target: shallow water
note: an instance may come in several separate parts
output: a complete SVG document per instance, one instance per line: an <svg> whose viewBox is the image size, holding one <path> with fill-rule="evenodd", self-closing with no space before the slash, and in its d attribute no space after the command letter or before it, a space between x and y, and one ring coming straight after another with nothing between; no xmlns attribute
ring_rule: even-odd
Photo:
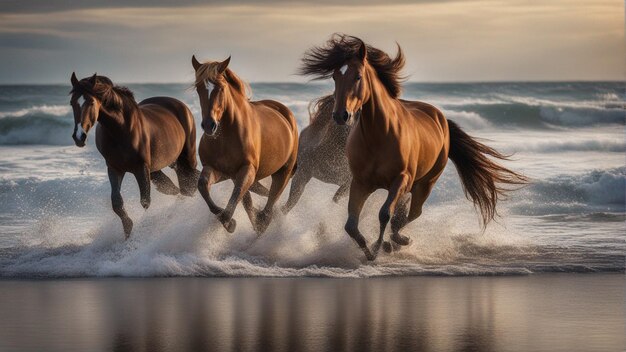
<svg viewBox="0 0 626 352"><path fill-rule="evenodd" d="M366 279L266 278L170 278L132 279L126 278L54 280L0 280L0 350L41 351L183 351L239 351L262 350L285 351L550 351L622 351L626 348L625 327L625 278L619 274L545 274L532 276L482 277L403 277Z"/></svg>
<svg viewBox="0 0 626 352"><path fill-rule="evenodd" d="M237 210L238 230L230 236L215 219L197 193L193 198L167 197L153 191L152 207L145 212L139 204L137 187L132 177L125 178L122 194L135 227L131 240L125 242L119 220L110 209L109 187L102 158L94 147L93 135L89 135L87 148L79 149L71 144L72 123L66 86L0 86L0 277L144 276L310 276L355 277L428 274L448 275L523 274L542 272L624 272L626 245L624 239L626 180L624 125L625 118L623 85L619 83L579 83L408 84L403 97L432 102L474 136L487 139L487 143L514 156L506 165L529 176L533 183L499 204L500 217L483 232L471 203L465 199L454 166L450 162L426 204L423 215L403 231L413 240L411 245L392 255L383 255L374 263L366 263L361 252L343 230L348 200L335 204L331 199L337 187L312 180L300 202L288 216L277 214L266 234L257 239L242 209ZM310 100L330 91L331 86L290 84L252 84L255 99L272 98L285 102L294 112L302 129L308 122L307 106ZM139 100L154 95L173 95L188 103L199 122L197 97L184 85L130 85ZM366 204L361 229L372 242L378 229L377 214L386 192L377 191ZM220 204L225 203L233 184L224 182L211 190ZM279 204L286 202L286 191Z"/></svg>

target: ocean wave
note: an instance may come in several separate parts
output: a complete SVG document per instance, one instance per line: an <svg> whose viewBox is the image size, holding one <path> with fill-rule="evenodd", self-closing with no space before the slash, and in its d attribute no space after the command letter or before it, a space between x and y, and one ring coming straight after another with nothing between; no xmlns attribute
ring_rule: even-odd
<svg viewBox="0 0 626 352"><path fill-rule="evenodd" d="M572 107L545 106L539 105L529 105L521 103L495 103L493 104L476 104L460 105L452 107L447 107L443 105L447 110L454 111L461 111L475 114L484 120L496 127L509 126L537 129L541 129L552 126L567 127L580 127L615 124L616 125L623 125L626 121L626 110L620 108Z"/></svg>
<svg viewBox="0 0 626 352"><path fill-rule="evenodd" d="M572 141L561 141L557 140L536 142L511 143L507 144L507 148L516 152L525 151L546 153L569 152L585 152L589 151L610 152L626 152L626 141L615 140L589 139L588 140Z"/></svg>
<svg viewBox="0 0 626 352"><path fill-rule="evenodd" d="M62 115L25 115L21 116L9 116L0 119L0 145L38 144L59 145L69 145L73 143L71 138L73 121L70 117Z"/></svg>
<svg viewBox="0 0 626 352"><path fill-rule="evenodd" d="M520 195L520 200L512 207L516 213L527 215L547 215L562 214L604 212L618 212L623 213L626 209L626 167L604 170L595 170L579 175L563 175L543 180L534 180L524 191L525 195Z"/></svg>
<svg viewBox="0 0 626 352"><path fill-rule="evenodd" d="M42 116L42 115L53 116L64 116L70 114L71 108L67 105L41 105L12 111L0 112L0 118L13 117L21 117L29 115Z"/></svg>

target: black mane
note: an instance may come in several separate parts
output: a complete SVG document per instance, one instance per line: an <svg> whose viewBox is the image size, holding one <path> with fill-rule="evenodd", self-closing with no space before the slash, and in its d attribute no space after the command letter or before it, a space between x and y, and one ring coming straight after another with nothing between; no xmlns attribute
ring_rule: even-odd
<svg viewBox="0 0 626 352"><path fill-rule="evenodd" d="M95 85L92 81L93 77L81 79L72 89L69 93L77 98L80 96L86 94L92 96L99 100L105 109L113 112L121 112L125 105L136 107L138 106L133 93L126 87L114 85L112 81L108 77L102 76L95 76Z"/></svg>
<svg viewBox="0 0 626 352"><path fill-rule="evenodd" d="M312 75L316 80L330 78L335 70L343 65L349 60L357 56L360 47L363 41L357 37L335 33L324 45L314 47L308 50L304 55L300 69L298 74L305 75ZM402 50L398 44L398 52L395 58L391 59L389 55L377 48L367 45L367 62L373 67L377 74L379 79L393 98L398 98L401 93L401 83L406 78L401 75L401 71L405 64L405 59Z"/></svg>

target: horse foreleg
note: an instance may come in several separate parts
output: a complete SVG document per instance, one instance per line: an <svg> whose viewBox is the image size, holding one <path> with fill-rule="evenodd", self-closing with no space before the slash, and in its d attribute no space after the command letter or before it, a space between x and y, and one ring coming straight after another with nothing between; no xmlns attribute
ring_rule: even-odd
<svg viewBox="0 0 626 352"><path fill-rule="evenodd" d="M198 188L199 192L202 196L207 204L210 210L214 214L219 214L223 212L223 209L216 205L213 201L210 195L210 190L211 186L221 180L221 175L210 167L205 165L198 179Z"/></svg>
<svg viewBox="0 0 626 352"><path fill-rule="evenodd" d="M395 210L396 204L402 195L404 195L408 181L408 175L402 174L396 178L389 189L387 198L379 212L379 216L380 228L379 237L373 247L374 256L376 256L383 242L384 232L389 221ZM390 250L390 245L386 244L387 250Z"/></svg>
<svg viewBox="0 0 626 352"><path fill-rule="evenodd" d="M349 189L351 181L349 180L339 186L341 187L337 190L333 197L333 202L338 203L341 198L348 194Z"/></svg>
<svg viewBox="0 0 626 352"><path fill-rule="evenodd" d="M249 164L244 166L238 171L234 181L234 188L225 210L218 214L218 218L228 232L233 233L236 227L236 221L232 217L235 209L237 205L248 191L255 179L256 169L251 165Z"/></svg>
<svg viewBox="0 0 626 352"><path fill-rule="evenodd" d="M151 178L151 181L155 184L157 191L167 195L176 195L180 193L179 189L166 174L159 170L150 174ZM180 177L179 180L180 183Z"/></svg>
<svg viewBox="0 0 626 352"><path fill-rule="evenodd" d="M139 187L140 193L140 203L144 209L148 209L150 205L151 201L150 190L150 174L147 166L143 166L143 167L134 173L136 179Z"/></svg>
<svg viewBox="0 0 626 352"><path fill-rule="evenodd" d="M372 192L372 190L360 184L353 179L351 183L348 210L348 218L344 228L347 233L353 238L365 254L368 260L374 260L375 256L370 252L365 239L358 229L359 218L364 204L367 199Z"/></svg>
<svg viewBox="0 0 626 352"><path fill-rule="evenodd" d="M308 183L312 177L311 173L303 168L299 168L293 177L291 182L291 186L288 199L281 209L284 215L286 214L296 205L304 191L305 187Z"/></svg>
<svg viewBox="0 0 626 352"><path fill-rule="evenodd" d="M133 227L133 223L127 214L125 210L123 200L120 191L124 173L120 173L115 171L109 167L107 170L110 183L111 187L111 195L112 209L121 219L126 239L129 237Z"/></svg>
<svg viewBox="0 0 626 352"><path fill-rule="evenodd" d="M255 231L259 234L264 233L272 219L274 206L287 185L293 168L285 166L272 175L272 183L270 187L270 191L267 202L262 211L257 214L255 226Z"/></svg>

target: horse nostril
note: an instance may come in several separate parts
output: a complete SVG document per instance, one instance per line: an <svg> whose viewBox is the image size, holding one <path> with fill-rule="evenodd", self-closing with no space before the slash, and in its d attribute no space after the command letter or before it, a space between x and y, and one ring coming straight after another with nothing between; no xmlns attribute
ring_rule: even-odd
<svg viewBox="0 0 626 352"><path fill-rule="evenodd" d="M344 111L343 118L344 122L347 122L349 120L350 116L350 114L346 111Z"/></svg>

